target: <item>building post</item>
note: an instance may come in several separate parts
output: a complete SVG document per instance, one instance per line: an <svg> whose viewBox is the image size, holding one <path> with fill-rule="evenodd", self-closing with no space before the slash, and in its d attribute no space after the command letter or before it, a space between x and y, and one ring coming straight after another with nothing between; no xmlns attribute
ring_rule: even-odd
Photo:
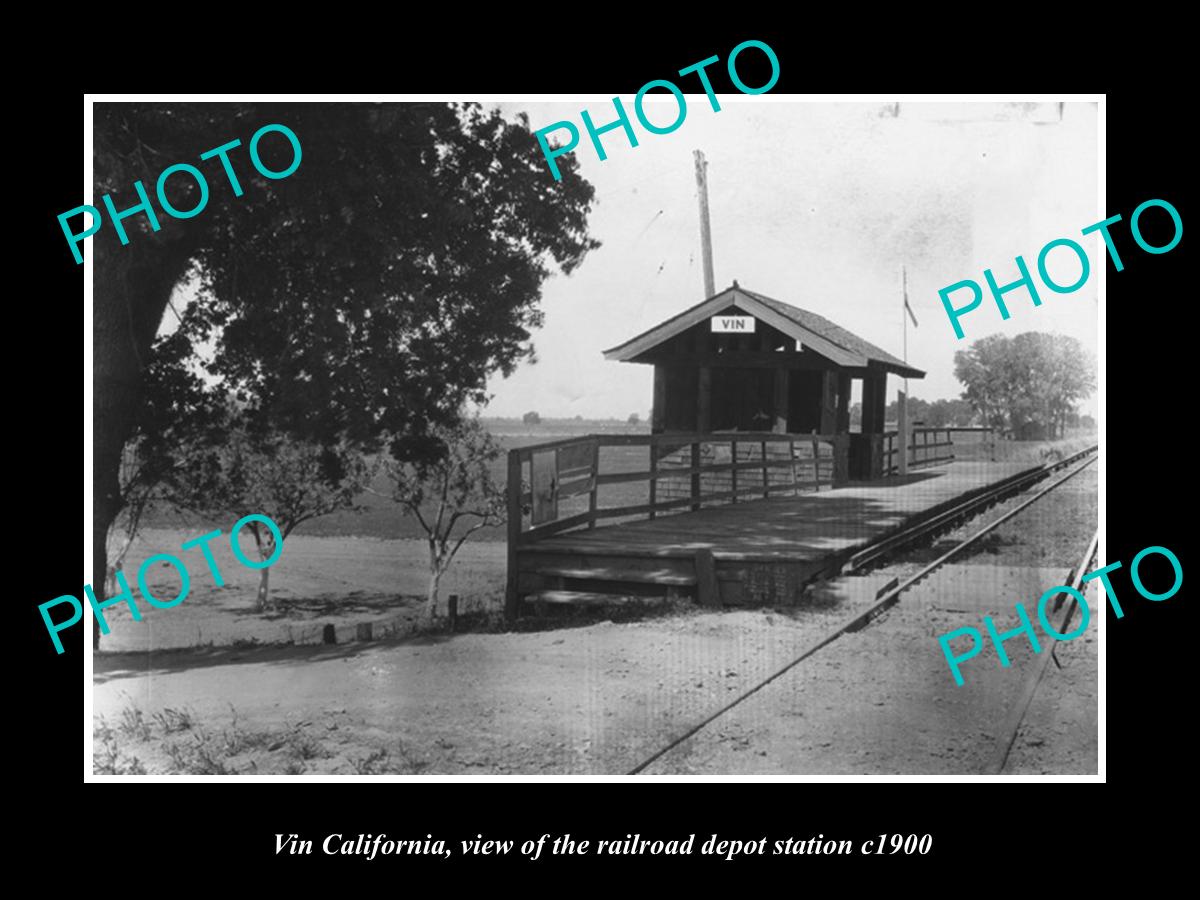
<svg viewBox="0 0 1200 900"><path fill-rule="evenodd" d="M711 401L712 389L711 367L702 366L698 368L697 389L697 433L706 434L711 431Z"/></svg>
<svg viewBox="0 0 1200 900"><path fill-rule="evenodd" d="M839 373L837 377L837 410L834 433L848 433L850 429L850 422L849 409L852 384L851 375Z"/></svg>
<svg viewBox="0 0 1200 900"><path fill-rule="evenodd" d="M828 435L835 433L836 429L838 408L837 393L837 387L838 377L836 371L827 369L822 371L822 382L820 420L819 434Z"/></svg>
<svg viewBox="0 0 1200 900"><path fill-rule="evenodd" d="M653 395L651 415L651 431L654 434L665 432L666 410L666 396L667 376L666 367L662 364L654 364Z"/></svg>
<svg viewBox="0 0 1200 900"><path fill-rule="evenodd" d="M908 476L909 466L909 448L910 438L906 406L906 392L898 391L898 417L899 465L898 474L902 477Z"/></svg>
<svg viewBox="0 0 1200 900"><path fill-rule="evenodd" d="M866 434L881 434L885 431L886 415L886 373L871 373L863 378L863 396L862 403L863 409L862 432Z"/></svg>
<svg viewBox="0 0 1200 900"><path fill-rule="evenodd" d="M788 433L789 383L789 370L777 367L774 371L774 418L773 431L777 433Z"/></svg>

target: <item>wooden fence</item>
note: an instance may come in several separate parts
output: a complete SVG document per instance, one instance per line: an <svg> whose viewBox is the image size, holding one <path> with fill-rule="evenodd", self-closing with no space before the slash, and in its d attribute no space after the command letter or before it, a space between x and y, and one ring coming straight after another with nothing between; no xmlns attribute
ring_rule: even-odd
<svg viewBox="0 0 1200 900"><path fill-rule="evenodd" d="M953 427L935 428L915 427L911 429L909 468L936 464L955 460L953 437L954 432L986 433L984 443L994 447L994 439L993 430L989 427ZM885 476L897 474L899 470L899 435L895 430L884 433L883 470Z"/></svg>
<svg viewBox="0 0 1200 900"><path fill-rule="evenodd" d="M649 518L671 511L698 510L707 505L796 494L846 482L848 435L833 435L730 432L715 434L593 435L516 448L508 452L507 511L509 552L549 535L578 528L593 528L603 520ZM602 503L602 488L619 486L616 505ZM645 455L632 450L609 455L609 472L603 464L606 449L647 447Z"/></svg>

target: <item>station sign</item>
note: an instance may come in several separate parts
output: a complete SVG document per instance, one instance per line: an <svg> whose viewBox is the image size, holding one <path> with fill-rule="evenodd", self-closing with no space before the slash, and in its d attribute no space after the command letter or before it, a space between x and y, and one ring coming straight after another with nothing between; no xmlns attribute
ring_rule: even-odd
<svg viewBox="0 0 1200 900"><path fill-rule="evenodd" d="M754 333L756 319L752 316L713 316L711 320L711 332L716 333Z"/></svg>

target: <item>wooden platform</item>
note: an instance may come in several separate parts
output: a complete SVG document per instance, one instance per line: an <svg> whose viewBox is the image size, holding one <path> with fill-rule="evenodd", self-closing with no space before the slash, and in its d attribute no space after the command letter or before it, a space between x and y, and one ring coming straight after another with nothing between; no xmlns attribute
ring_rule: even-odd
<svg viewBox="0 0 1200 900"><path fill-rule="evenodd" d="M714 560L720 604L793 603L810 581L835 574L847 558L871 542L917 518L928 515L999 480L1034 467L1012 463L958 462L909 474L792 497L751 500L643 520L560 533L520 546L517 552L519 590L522 595L550 589L664 594L668 585L675 591L691 591L697 577L697 551L708 551Z"/></svg>

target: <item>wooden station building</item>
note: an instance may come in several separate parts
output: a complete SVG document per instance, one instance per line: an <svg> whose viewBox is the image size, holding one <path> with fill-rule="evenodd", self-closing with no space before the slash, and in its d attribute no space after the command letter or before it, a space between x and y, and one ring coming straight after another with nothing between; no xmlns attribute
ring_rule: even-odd
<svg viewBox="0 0 1200 900"><path fill-rule="evenodd" d="M654 365L652 433L699 433L738 431L833 435L850 433L849 409L853 378L862 380L862 432L850 435L848 469L851 479L875 478L881 476L888 373L918 380L926 374L819 315L745 289L734 280L732 286L605 353L606 359Z"/></svg>

